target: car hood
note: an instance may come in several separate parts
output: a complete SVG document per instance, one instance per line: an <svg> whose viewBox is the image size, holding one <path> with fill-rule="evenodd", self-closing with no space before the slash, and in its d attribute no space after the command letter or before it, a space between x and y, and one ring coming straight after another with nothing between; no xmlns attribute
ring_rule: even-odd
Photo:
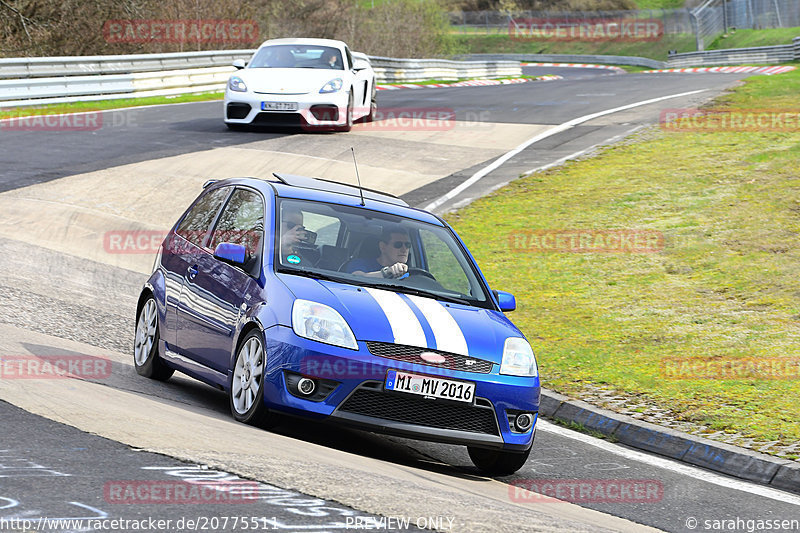
<svg viewBox="0 0 800 533"><path fill-rule="evenodd" d="M329 69L273 68L254 68L241 70L236 75L243 79L250 91L268 94L298 94L317 93L329 81L338 77L345 81L346 71Z"/></svg>
<svg viewBox="0 0 800 533"><path fill-rule="evenodd" d="M318 302L336 309L349 324L357 340L401 344L460 354L501 364L505 340L509 337L523 337L520 331L499 311L463 305L381 289L375 289L287 274L279 274L280 278L297 298Z"/></svg>

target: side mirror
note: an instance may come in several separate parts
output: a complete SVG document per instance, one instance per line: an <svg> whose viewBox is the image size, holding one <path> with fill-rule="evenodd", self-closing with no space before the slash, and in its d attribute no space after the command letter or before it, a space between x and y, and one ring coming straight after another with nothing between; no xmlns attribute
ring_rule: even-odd
<svg viewBox="0 0 800 533"><path fill-rule="evenodd" d="M370 67L370 66L369 62L363 59L358 58L354 60L354 64L353 69L355 71L359 71L364 70Z"/></svg>
<svg viewBox="0 0 800 533"><path fill-rule="evenodd" d="M233 61L232 66L236 68L237 69L243 69L246 67L247 63L244 59L237 59Z"/></svg>
<svg viewBox="0 0 800 533"><path fill-rule="evenodd" d="M504 291L492 290L494 296L498 303L499 307L501 311L506 312L514 311L516 308L516 301L514 295Z"/></svg>
<svg viewBox="0 0 800 533"><path fill-rule="evenodd" d="M242 266L247 262L248 256L247 250L244 245L226 242L222 242L217 245L214 252L214 257L222 261L238 266Z"/></svg>

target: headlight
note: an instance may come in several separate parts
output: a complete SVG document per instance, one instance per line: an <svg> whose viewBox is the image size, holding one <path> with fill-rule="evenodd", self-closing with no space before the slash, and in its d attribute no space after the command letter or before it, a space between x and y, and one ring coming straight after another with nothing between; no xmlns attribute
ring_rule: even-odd
<svg viewBox="0 0 800 533"><path fill-rule="evenodd" d="M330 93L339 91L342 88L343 82L341 78L336 78L328 82L320 89L319 93Z"/></svg>
<svg viewBox="0 0 800 533"><path fill-rule="evenodd" d="M229 78L228 86L231 91L242 92L247 92L247 87L244 81L238 76L233 76Z"/></svg>
<svg viewBox="0 0 800 533"><path fill-rule="evenodd" d="M527 341L520 337L510 337L506 339L504 348L500 373L507 375L534 377L538 376L538 369L535 357L531 347Z"/></svg>
<svg viewBox="0 0 800 533"><path fill-rule="evenodd" d="M293 330L298 336L350 349L357 350L358 346L351 329L347 323L337 311L326 305L306 300L299 299L294 302L292 312L292 320Z"/></svg>

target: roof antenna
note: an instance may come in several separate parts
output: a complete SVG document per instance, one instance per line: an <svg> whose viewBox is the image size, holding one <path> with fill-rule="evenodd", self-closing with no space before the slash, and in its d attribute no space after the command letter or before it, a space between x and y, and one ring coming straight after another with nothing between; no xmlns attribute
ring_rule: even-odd
<svg viewBox="0 0 800 533"><path fill-rule="evenodd" d="M351 150L354 162L355 169L357 178L361 201L361 206L365 206L365 203L358 170L357 165L354 149L351 145Z"/></svg>

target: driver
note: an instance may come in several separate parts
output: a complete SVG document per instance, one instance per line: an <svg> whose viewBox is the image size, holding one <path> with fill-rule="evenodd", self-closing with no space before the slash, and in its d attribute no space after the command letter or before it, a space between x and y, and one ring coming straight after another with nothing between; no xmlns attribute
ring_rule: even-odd
<svg viewBox="0 0 800 533"><path fill-rule="evenodd" d="M408 272L408 263L410 249L412 244L407 230L399 226L390 226L384 228L379 244L380 254L376 259L359 258L351 261L347 268L347 272L359 275L382 278L399 278Z"/></svg>
<svg viewBox="0 0 800 533"><path fill-rule="evenodd" d="M339 57L337 52L330 52L325 55L325 67L332 69L339 69L338 62Z"/></svg>

